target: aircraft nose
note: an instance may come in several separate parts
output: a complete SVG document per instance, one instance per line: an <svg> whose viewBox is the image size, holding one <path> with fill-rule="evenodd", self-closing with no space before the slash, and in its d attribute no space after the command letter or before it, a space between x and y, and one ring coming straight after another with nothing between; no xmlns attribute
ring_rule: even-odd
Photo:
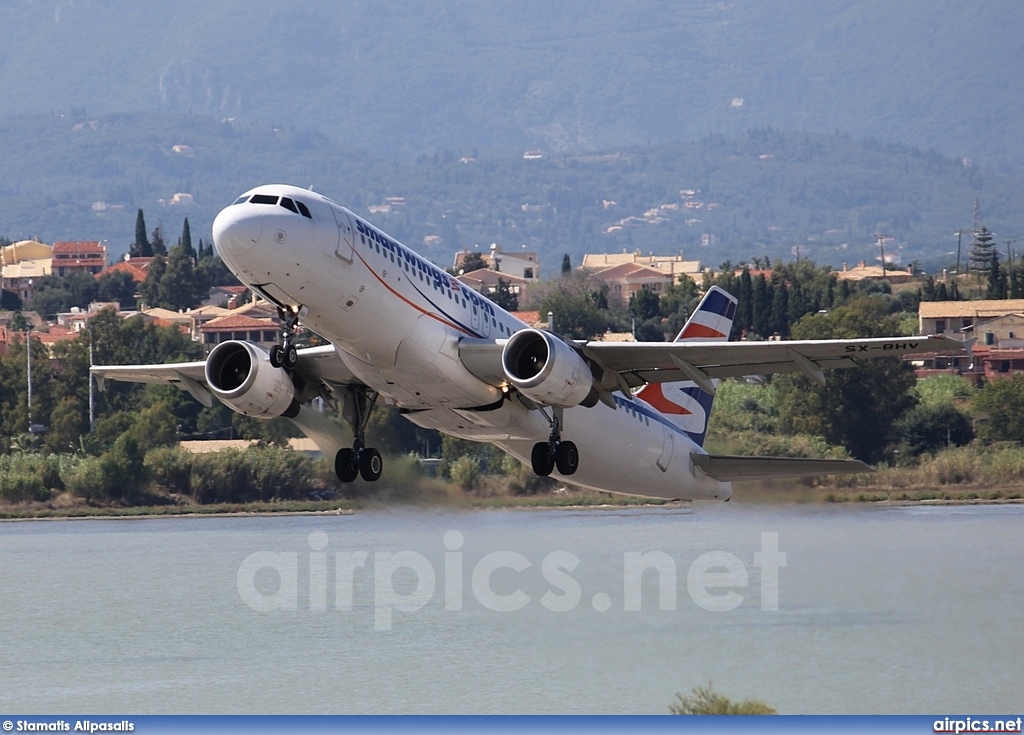
<svg viewBox="0 0 1024 735"><path fill-rule="evenodd" d="M214 240L217 250L221 257L239 255L251 249L260 239L262 232L262 217L243 205L233 205L221 211L217 216L213 224L213 232Z"/></svg>

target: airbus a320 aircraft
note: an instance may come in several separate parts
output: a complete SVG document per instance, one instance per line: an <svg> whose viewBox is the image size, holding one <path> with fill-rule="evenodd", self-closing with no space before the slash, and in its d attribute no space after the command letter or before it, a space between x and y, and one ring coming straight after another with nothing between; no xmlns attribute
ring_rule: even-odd
<svg viewBox="0 0 1024 735"><path fill-rule="evenodd" d="M281 342L269 352L244 340L218 343L205 361L161 365L92 367L96 379L174 384L209 407L215 398L239 413L258 418L288 417L331 458L340 481L377 481L384 467L379 451L366 445L364 427L377 400L398 408L414 424L466 439L494 443L542 474L601 491L676 499L730 499L732 480L867 471L866 465L854 460L819 460L708 455L703 446L718 379L798 370L824 383L823 370L850 367L867 358L960 349L960 343L944 337L881 338L825 341L727 342L738 301L717 286L710 289L674 343L576 342L525 324L350 211L319 194L283 184L253 188L218 214L213 226L214 243L225 264L253 291L278 306L283 322ZM346 447L339 426L309 405L318 397L341 407L355 440ZM292 343L300 324L331 342L327 346L299 349Z"/></svg>

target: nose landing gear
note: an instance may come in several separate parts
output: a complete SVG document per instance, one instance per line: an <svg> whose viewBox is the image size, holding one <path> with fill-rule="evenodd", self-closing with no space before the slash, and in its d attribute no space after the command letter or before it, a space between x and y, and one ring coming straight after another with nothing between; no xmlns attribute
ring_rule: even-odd
<svg viewBox="0 0 1024 735"><path fill-rule="evenodd" d="M281 331L281 343L271 348L269 357L272 366L284 368L290 370L294 369L298 361L297 350L292 341L298 330L298 309L288 308L279 308L278 313L282 322Z"/></svg>

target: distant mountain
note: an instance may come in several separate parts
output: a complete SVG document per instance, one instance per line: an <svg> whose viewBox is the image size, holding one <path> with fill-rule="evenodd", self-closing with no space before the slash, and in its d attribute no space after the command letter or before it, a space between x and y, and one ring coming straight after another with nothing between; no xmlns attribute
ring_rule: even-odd
<svg viewBox="0 0 1024 735"><path fill-rule="evenodd" d="M446 150L403 162L360 153L321 133L220 121L194 115L151 113L86 117L43 115L0 118L0 236L108 240L111 253L123 254L133 238L136 210L143 208L149 228L161 225L168 243L175 243L187 215L193 239L209 238L213 217L239 193L257 184L278 182L308 185L346 205L442 265L450 265L456 249L491 245L539 251L544 273L555 273L566 251L577 265L584 252L617 252L623 249L683 254L711 265L760 257L791 259L796 254L838 266L877 257L876 235L889 235L886 253L940 267L955 261L956 230L971 227L975 199L979 200L984 223L995 233L1001 249L1012 238L1021 246L1024 179L996 173L941 154L879 141L760 128L735 136L710 135L696 142L608 149L594 153L551 155L528 161L521 153L471 152L468 156Z"/></svg>
<svg viewBox="0 0 1024 735"><path fill-rule="evenodd" d="M994 166L1024 168L1024 4L1018 0L893 2L889 0L795 0L735 3L706 0L595 0L419 3L390 0L179 0L155 4L120 0L8 0L4 4L4 42L0 51L0 108L4 114L188 112L252 123L324 131L349 148L404 160L425 151L541 148L555 154L694 140L710 134L734 136L761 127L846 134L938 150Z"/></svg>

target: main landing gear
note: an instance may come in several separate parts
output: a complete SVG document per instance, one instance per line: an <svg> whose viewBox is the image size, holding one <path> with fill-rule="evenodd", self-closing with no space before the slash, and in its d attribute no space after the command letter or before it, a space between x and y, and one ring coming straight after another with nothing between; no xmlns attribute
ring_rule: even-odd
<svg viewBox="0 0 1024 735"><path fill-rule="evenodd" d="M383 465L381 454L377 449L365 446L365 428L377 398L377 392L364 386L348 386L342 415L351 426L355 435L353 447L340 449L335 457L335 472L341 482L350 483L360 476L366 481L373 482L379 479L382 473Z"/></svg>
<svg viewBox="0 0 1024 735"><path fill-rule="evenodd" d="M288 370L294 369L298 361L297 350L292 341L298 330L298 309L278 307L278 314L282 322L281 331L281 344L271 348L269 357L272 367L283 367Z"/></svg>
<svg viewBox="0 0 1024 735"><path fill-rule="evenodd" d="M577 471L579 464L579 453L575 444L571 441L562 441L560 433L563 414L563 408L552 408L553 414L548 419L551 425L551 431L548 441L535 444L531 453L531 463L533 471L540 476L549 476L557 466L558 473L564 476L572 475Z"/></svg>

